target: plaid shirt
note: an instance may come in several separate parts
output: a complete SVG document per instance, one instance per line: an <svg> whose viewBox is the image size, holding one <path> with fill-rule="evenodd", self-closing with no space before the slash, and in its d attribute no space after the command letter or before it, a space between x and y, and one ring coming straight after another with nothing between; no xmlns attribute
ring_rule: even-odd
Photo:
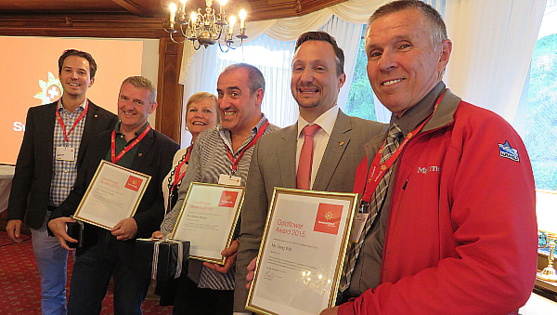
<svg viewBox="0 0 557 315"><path fill-rule="evenodd" d="M53 175L51 183L49 205L57 207L66 199L72 189L77 176L77 158L86 120L86 115L76 126L74 130L68 135L69 140L67 143L64 139L62 128L56 117L54 130L53 153ZM64 108L59 99L57 110L66 127L67 132L69 132L77 118L84 112L87 101L86 99L74 112L70 112ZM56 159L56 149L59 147L69 147L75 149L73 161L64 161Z"/></svg>

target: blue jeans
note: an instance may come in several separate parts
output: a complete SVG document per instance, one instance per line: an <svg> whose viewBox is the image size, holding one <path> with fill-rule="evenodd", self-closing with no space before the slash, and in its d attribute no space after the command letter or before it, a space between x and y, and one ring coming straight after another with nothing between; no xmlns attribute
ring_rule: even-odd
<svg viewBox="0 0 557 315"><path fill-rule="evenodd" d="M116 238L106 230L101 230L98 235L98 239L96 244L79 252L76 258L72 275L68 308L68 313L77 315L94 314L99 314L102 307L102 301L107 291L111 277L114 277L114 314L142 314L141 305L147 294L150 280L137 277L128 265L121 261ZM131 261L134 257L126 257Z"/></svg>
<svg viewBox="0 0 557 315"><path fill-rule="evenodd" d="M36 262L41 280L41 289L42 295L41 304L42 314L49 315L64 315L67 313L66 306L66 293L65 288L67 277L67 261L68 251L61 247L58 241L55 237L48 236L46 227L50 213L49 211L46 216L45 221L39 230L31 229L32 237L32 243Z"/></svg>

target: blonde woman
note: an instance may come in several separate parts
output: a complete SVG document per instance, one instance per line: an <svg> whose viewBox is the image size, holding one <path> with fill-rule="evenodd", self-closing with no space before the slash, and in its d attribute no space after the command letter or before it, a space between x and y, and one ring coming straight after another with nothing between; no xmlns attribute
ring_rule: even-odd
<svg viewBox="0 0 557 315"><path fill-rule="evenodd" d="M207 92L197 92L188 99L186 106L186 128L192 135L191 145L176 152L171 170L162 182L163 193L165 202L165 212L171 211L176 201L178 188L180 187L181 181L186 171L188 162L193 145L197 137L202 131L215 127L220 121L220 113L217 102L216 96Z"/></svg>

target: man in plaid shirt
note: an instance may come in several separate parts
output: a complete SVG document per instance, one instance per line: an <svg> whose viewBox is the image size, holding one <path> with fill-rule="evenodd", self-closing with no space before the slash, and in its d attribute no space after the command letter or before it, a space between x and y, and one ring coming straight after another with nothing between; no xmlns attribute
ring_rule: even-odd
<svg viewBox="0 0 557 315"><path fill-rule="evenodd" d="M59 78L64 91L62 97L55 102L30 108L27 115L25 132L16 165L8 207L8 222L5 230L14 242L21 242L20 233L23 220L31 228L33 248L41 280L42 301L41 299L42 314L66 314L66 300L65 295L67 251L60 246L56 238L47 236L46 224L52 211L66 199L74 184L85 147L92 136L104 130L111 129L118 120L117 116L97 106L87 99L86 92L94 83L97 64L89 53L73 49L64 51L58 60Z"/></svg>

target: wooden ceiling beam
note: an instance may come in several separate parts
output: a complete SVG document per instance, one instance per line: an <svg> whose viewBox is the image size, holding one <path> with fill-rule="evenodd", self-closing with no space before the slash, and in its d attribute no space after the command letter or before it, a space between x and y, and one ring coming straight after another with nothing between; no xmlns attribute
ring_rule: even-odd
<svg viewBox="0 0 557 315"><path fill-rule="evenodd" d="M0 35L13 36L65 36L88 37L117 38L159 38L167 36L166 32L162 29L162 23L160 18L142 18L128 14L126 15L69 15L63 16L35 15L31 19L29 15L21 16L12 16L8 18L0 16Z"/></svg>
<svg viewBox="0 0 557 315"><path fill-rule="evenodd" d="M111 1L118 5L130 12L138 16L146 17L150 14L142 7L132 0L113 0Z"/></svg>
<svg viewBox="0 0 557 315"><path fill-rule="evenodd" d="M130 12L138 16L145 17L151 17L160 16L162 9L161 11L162 6L166 1L162 0L158 1L150 0L112 0L112 2L116 4Z"/></svg>

